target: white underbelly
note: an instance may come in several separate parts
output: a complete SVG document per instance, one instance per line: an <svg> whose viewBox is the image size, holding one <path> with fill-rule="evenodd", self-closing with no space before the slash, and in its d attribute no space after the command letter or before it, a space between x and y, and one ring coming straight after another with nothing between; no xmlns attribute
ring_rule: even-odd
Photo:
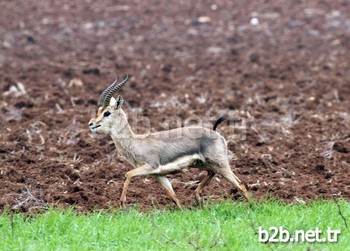
<svg viewBox="0 0 350 251"><path fill-rule="evenodd" d="M193 154L195 155L190 155L181 157L172 162L165 165L160 165L159 168L156 169L158 175L159 174L165 174L177 171L179 171L188 167L193 163L198 160L202 160L201 156L198 154Z"/></svg>

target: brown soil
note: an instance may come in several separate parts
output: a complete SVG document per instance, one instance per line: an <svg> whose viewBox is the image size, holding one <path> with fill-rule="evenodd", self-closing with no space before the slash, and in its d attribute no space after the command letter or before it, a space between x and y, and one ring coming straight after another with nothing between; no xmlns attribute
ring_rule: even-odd
<svg viewBox="0 0 350 251"><path fill-rule="evenodd" d="M271 196L289 201L304 201L319 197L331 198L339 195L350 200L350 2L341 0L307 1L256 1L220 1L215 5L210 1L117 1L108 0L94 1L15 0L0 2L0 209L8 206L24 210L45 205L58 206L74 206L83 211L98 208L118 207L124 176L132 167L118 155L110 138L90 134L87 123L96 109L96 103L101 91L119 74L127 73L132 77L121 93L126 101L124 107L133 122L136 117L144 116L150 119L152 131L164 129L169 116L177 116L183 120L197 116L209 126L221 115L227 116L226 124L220 125L219 130L229 142L229 149L236 155L231 164L234 171L247 185L256 198ZM142 208L174 206L154 179L141 177L133 179L128 194L128 205L138 204ZM188 207L193 204L195 183L204 176L197 170L190 170L185 173L170 175L175 190L180 200ZM238 192L218 176L203 193L214 201L223 198L239 199ZM144 123L133 123L132 127L139 133L146 131ZM25 86L25 92L11 90L19 82Z"/></svg>

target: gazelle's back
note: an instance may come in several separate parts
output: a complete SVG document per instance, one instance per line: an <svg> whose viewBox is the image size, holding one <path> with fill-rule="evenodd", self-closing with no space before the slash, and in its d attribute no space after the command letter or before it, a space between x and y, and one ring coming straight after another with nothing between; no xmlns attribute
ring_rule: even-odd
<svg viewBox="0 0 350 251"><path fill-rule="evenodd" d="M208 149L213 149L212 145L218 144L222 144L224 143L220 135L213 131L202 127L197 126L187 127L179 128L167 131L163 131L155 133L150 134L147 138L150 145L149 146L150 152L147 153L150 159L155 157L149 155L156 155L158 159L156 160L160 165L164 165L175 161L180 158L194 156L198 156L198 158L204 161L208 156ZM151 161L154 162L155 160Z"/></svg>

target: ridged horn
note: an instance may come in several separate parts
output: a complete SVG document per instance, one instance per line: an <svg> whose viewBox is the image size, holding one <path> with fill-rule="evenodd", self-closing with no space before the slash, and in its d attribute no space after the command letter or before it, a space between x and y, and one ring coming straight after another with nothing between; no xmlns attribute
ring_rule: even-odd
<svg viewBox="0 0 350 251"><path fill-rule="evenodd" d="M98 106L101 107L101 106L106 107L108 106L112 97L117 91L121 89L124 84L128 81L128 76L127 74L123 81L118 84L117 84L119 77L117 76L116 80L108 87L104 90L100 96L98 103Z"/></svg>

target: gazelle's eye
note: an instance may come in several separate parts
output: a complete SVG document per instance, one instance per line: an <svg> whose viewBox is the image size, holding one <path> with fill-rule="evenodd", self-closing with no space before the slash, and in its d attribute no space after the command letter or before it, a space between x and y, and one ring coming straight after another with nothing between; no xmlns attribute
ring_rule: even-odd
<svg viewBox="0 0 350 251"><path fill-rule="evenodd" d="M107 112L104 112L103 116L106 117L108 117L111 113L109 111L105 111Z"/></svg>

